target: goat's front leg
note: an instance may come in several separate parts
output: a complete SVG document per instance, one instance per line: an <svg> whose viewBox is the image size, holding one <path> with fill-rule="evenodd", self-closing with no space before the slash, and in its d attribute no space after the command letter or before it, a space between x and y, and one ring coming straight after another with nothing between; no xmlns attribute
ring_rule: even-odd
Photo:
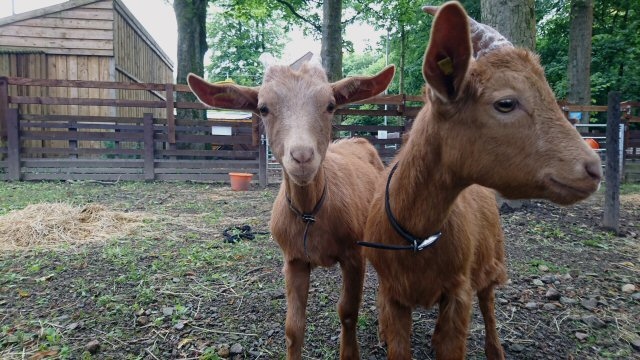
<svg viewBox="0 0 640 360"><path fill-rule="evenodd" d="M454 288L442 294L439 304L439 313L432 340L432 344L435 350L437 359L464 359L466 352L466 344L467 334L470 320L472 301L472 290L468 279L461 279L458 285Z"/></svg>
<svg viewBox="0 0 640 360"><path fill-rule="evenodd" d="M306 311L309 287L310 269L309 263L295 259L286 262L284 268L287 303L287 313L286 317L285 330L287 346L287 359L292 360L298 360L302 358L302 346L304 341L304 337L306 321Z"/></svg>
<svg viewBox="0 0 640 360"><path fill-rule="evenodd" d="M365 268L365 260L358 249L350 255L340 261L343 281L342 291L338 306L338 312L341 322L341 330L340 359L360 359L357 338L357 324L359 308L361 303Z"/></svg>
<svg viewBox="0 0 640 360"><path fill-rule="evenodd" d="M483 317L485 328L485 354L488 360L501 360L505 359L504 352L496 329L495 306L495 297L493 284L478 292L479 306Z"/></svg>
<svg viewBox="0 0 640 360"><path fill-rule="evenodd" d="M377 303L379 315L379 340L387 345L388 359L393 360L411 360L411 345L410 345L412 321L411 316L412 309L398 302L394 299L385 291L383 286L380 286L378 292Z"/></svg>

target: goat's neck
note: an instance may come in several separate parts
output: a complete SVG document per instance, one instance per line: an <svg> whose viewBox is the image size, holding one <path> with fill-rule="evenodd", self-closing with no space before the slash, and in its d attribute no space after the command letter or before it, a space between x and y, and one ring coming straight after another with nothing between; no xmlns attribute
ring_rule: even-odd
<svg viewBox="0 0 640 360"><path fill-rule="evenodd" d="M452 205L459 194L468 185L456 178L455 174L442 163L441 154L446 143L438 136L430 119L420 119L423 120L415 124L408 141L398 159L399 163L398 167L392 178L389 189L389 199L392 211L399 223L408 231L417 237L427 237L440 230L449 213Z"/></svg>
<svg viewBox="0 0 640 360"><path fill-rule="evenodd" d="M321 165L313 180L309 184L302 186L295 184L285 172L283 175L285 189L293 207L302 213L311 213L322 197L326 181L324 168Z"/></svg>

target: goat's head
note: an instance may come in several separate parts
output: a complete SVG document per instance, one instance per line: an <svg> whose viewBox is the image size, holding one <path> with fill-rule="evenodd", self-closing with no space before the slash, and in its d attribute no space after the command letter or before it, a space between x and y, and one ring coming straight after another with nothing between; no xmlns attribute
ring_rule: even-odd
<svg viewBox="0 0 640 360"><path fill-rule="evenodd" d="M260 114L266 129L273 153L290 179L298 185L306 185L313 180L325 155L332 136L332 117L337 106L365 99L377 95L386 89L393 77L395 68L391 65L372 77L362 76L346 78L331 84L320 64L309 62L304 64L297 70L285 65L272 65L267 67L261 87L247 87L230 84L212 84L193 74L189 75L187 79L191 89L202 102L213 107L251 111Z"/></svg>
<svg viewBox="0 0 640 360"><path fill-rule="evenodd" d="M443 165L448 167L468 183L476 183L496 189L508 198L545 198L561 204L570 204L585 198L598 189L601 176L600 159L587 145L563 115L546 80L537 56L526 50L516 48L492 28L469 19L461 6L453 1L439 8L425 7L426 12L437 11L423 65L423 74L429 87L427 100L432 121L429 126L441 144ZM428 116L424 110L422 116Z"/></svg>

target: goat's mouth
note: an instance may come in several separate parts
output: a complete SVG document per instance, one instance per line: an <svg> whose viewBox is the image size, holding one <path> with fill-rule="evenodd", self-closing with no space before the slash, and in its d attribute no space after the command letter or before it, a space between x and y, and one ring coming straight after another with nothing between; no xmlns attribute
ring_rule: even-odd
<svg viewBox="0 0 640 360"><path fill-rule="evenodd" d="M569 182L560 180L549 175L545 180L547 187L553 194L550 199L550 200L563 205L569 205L586 198L598 189L600 182L592 181L587 182L583 181Z"/></svg>
<svg viewBox="0 0 640 360"><path fill-rule="evenodd" d="M316 168L298 167L293 169L286 169L287 173L292 181L296 184L300 186L305 186L311 183L315 177L317 170Z"/></svg>

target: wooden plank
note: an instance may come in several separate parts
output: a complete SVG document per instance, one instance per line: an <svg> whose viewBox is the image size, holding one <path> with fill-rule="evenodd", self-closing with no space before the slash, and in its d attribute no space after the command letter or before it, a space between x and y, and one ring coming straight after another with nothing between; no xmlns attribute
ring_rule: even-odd
<svg viewBox="0 0 640 360"><path fill-rule="evenodd" d="M156 154L160 157L165 156L178 156L201 157L219 158L239 160L255 159L259 156L258 151L225 150L198 150L176 149L167 149L165 150L156 150Z"/></svg>
<svg viewBox="0 0 640 360"><path fill-rule="evenodd" d="M9 94L8 82L6 77L2 76L0 79L0 143L2 142L2 138L7 128L8 116L7 112L9 108L8 98Z"/></svg>
<svg viewBox="0 0 640 360"><path fill-rule="evenodd" d="M66 11L49 14L45 17L52 18L81 19L88 20L113 20L113 11L106 9L101 10L99 9L91 9L75 8L77 9L64 10Z"/></svg>
<svg viewBox="0 0 640 360"><path fill-rule="evenodd" d="M50 141L54 140L67 141L71 140L86 141L142 141L143 134L139 133L113 132L79 132L57 131L46 131L26 130L22 132L21 137L24 140L46 140Z"/></svg>
<svg viewBox="0 0 640 360"><path fill-rule="evenodd" d="M174 95L173 84L167 84L165 89L166 101L166 107L167 125L169 144L176 144L176 127L174 111Z"/></svg>
<svg viewBox="0 0 640 360"><path fill-rule="evenodd" d="M229 183L230 181L228 174L159 174L156 176L156 180L161 181L195 181L208 182L225 183Z"/></svg>
<svg viewBox="0 0 640 360"><path fill-rule="evenodd" d="M53 174L31 173L25 173L22 179L27 181L40 180L83 180L106 181L139 181L143 180L143 174L83 174L65 173Z"/></svg>
<svg viewBox="0 0 640 360"><path fill-rule="evenodd" d="M98 148L79 148L75 149L63 148L56 148L46 147L44 148L23 148L20 150L21 154L25 155L76 155L80 156L95 155L105 155L128 156L143 156L143 149L120 149Z"/></svg>
<svg viewBox="0 0 640 360"><path fill-rule="evenodd" d="M99 90L91 87L90 92L90 99L74 98L76 99L61 97L41 97L13 96L9 97L10 103L17 104L32 104L55 105L78 105L101 106L134 107L158 108L162 108L166 105L164 101L134 100L108 99L102 99L98 98L99 94ZM100 114L98 113L91 112L91 116L100 116Z"/></svg>
<svg viewBox="0 0 640 360"><path fill-rule="evenodd" d="M98 123L110 123L127 125L130 124L142 124L142 120L139 118L135 118L115 117L109 116L105 117L101 116L88 116L80 115L76 116L58 115L39 115L21 114L21 120L26 121L30 121L37 122L35 121L64 122L73 121L91 123L95 122Z"/></svg>
<svg viewBox="0 0 640 360"><path fill-rule="evenodd" d="M223 174L228 175L229 172L242 172L249 173L257 175L257 169L255 168L232 167L228 168L214 168L208 167L210 168L160 168L156 169L156 175L163 174Z"/></svg>
<svg viewBox="0 0 640 360"><path fill-rule="evenodd" d="M562 105L562 110L566 112L603 112L607 111L608 107L606 106L584 105L564 105L563 107Z"/></svg>
<svg viewBox="0 0 640 360"><path fill-rule="evenodd" d="M400 113L396 110L371 110L349 109L337 109L335 112L336 115L349 115L372 116L402 116L402 113Z"/></svg>
<svg viewBox="0 0 640 360"><path fill-rule="evenodd" d="M10 181L18 181L21 179L20 172L21 174L20 163L20 135L19 130L18 109L8 109L6 113L7 137L7 174L6 178Z"/></svg>
<svg viewBox="0 0 640 360"><path fill-rule="evenodd" d="M10 85L46 86L53 87L68 87L91 88L118 89L141 90L149 90L164 91L166 87L166 84L143 83L118 82L112 81L87 81L83 80L77 81L71 81L64 79L35 79L16 77L7 77L8 81ZM78 77L84 79L84 77L80 76Z"/></svg>
<svg viewBox="0 0 640 360"><path fill-rule="evenodd" d="M155 161L155 166L159 169L198 169L203 170L217 168L238 169L236 168L258 169L259 164L258 160L174 160L160 159Z"/></svg>
<svg viewBox="0 0 640 360"><path fill-rule="evenodd" d="M23 26L30 26L54 29L58 28L71 29L84 29L107 30L113 30L113 22L110 20L87 20L77 19L55 18L47 18L41 17L39 18L28 19L15 24Z"/></svg>
<svg viewBox="0 0 640 360"><path fill-rule="evenodd" d="M180 134L179 132L176 136L176 142L203 143L207 143L221 145L231 145L242 144L251 145L251 136L232 136L234 137L226 136L204 135ZM156 134L155 138L156 140L168 142L168 136L165 134Z"/></svg>
<svg viewBox="0 0 640 360"><path fill-rule="evenodd" d="M260 138L260 142L258 145L259 152L258 159L259 166L258 177L260 187L264 188L268 185L267 164L267 154L266 143L265 138L266 140L266 134L259 130Z"/></svg>
<svg viewBox="0 0 640 360"><path fill-rule="evenodd" d="M143 160L135 159L126 159L122 160L114 159L93 159L89 160L75 159L22 159L21 163L24 167L33 168L101 168L105 169L112 168L136 168L141 169L143 166Z"/></svg>
<svg viewBox="0 0 640 360"><path fill-rule="evenodd" d="M95 29L81 29L55 28L36 26L9 25L2 28L2 34L0 37L0 42L3 37L30 38L55 39L95 40L112 40L113 33L111 30Z"/></svg>
<svg viewBox="0 0 640 360"><path fill-rule="evenodd" d="M142 133L144 129L142 125L120 124L90 123L78 123L74 120L70 120L67 122L32 122L21 119L20 124L21 129L27 130L32 127L38 127L42 130L59 129L67 129L72 127L77 130L118 130L122 132L137 132Z"/></svg>
<svg viewBox="0 0 640 360"><path fill-rule="evenodd" d="M375 132L379 130L385 130L388 132L403 132L405 127L399 126L395 126L373 125L334 125L335 130L342 131Z"/></svg>
<svg viewBox="0 0 640 360"><path fill-rule="evenodd" d="M8 46L39 49L59 49L64 53L68 53L74 51L70 49L82 49L90 51L101 50L108 50L112 52L113 46L112 40L97 40L87 39L89 40L73 39L41 38L35 37L26 37L0 36L0 44L4 46Z"/></svg>
<svg viewBox="0 0 640 360"><path fill-rule="evenodd" d="M609 92L608 97L607 128L607 136L606 151L607 157L605 169L605 179L606 183L605 196L605 206L603 220L604 227L618 233L620 229L619 219L620 205L620 184L621 176L619 148L621 139L619 130L621 114L620 107L620 92Z"/></svg>
<svg viewBox="0 0 640 360"><path fill-rule="evenodd" d="M144 175L145 181L152 181L155 179L155 175L154 171L155 165L154 147L153 119L152 114L146 113L144 116Z"/></svg>

